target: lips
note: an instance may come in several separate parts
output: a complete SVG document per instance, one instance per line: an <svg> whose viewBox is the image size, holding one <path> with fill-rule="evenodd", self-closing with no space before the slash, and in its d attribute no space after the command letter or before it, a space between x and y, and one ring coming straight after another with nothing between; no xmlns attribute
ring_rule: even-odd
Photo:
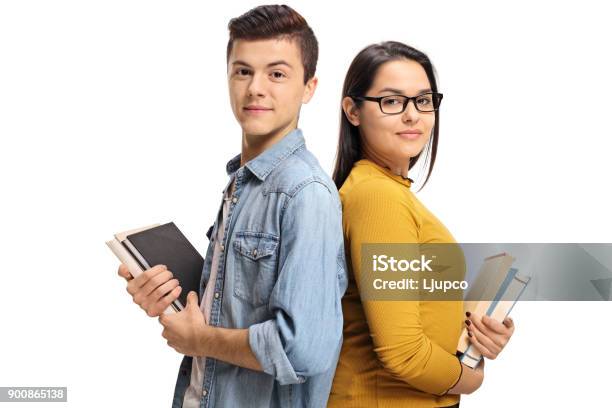
<svg viewBox="0 0 612 408"><path fill-rule="evenodd" d="M421 134L423 133L419 130L413 130L407 129L409 130L404 130L396 133L400 134Z"/></svg>
<svg viewBox="0 0 612 408"><path fill-rule="evenodd" d="M422 132L418 130L407 129L396 133L396 134L405 139L410 140L415 140L419 138L421 136Z"/></svg>
<svg viewBox="0 0 612 408"><path fill-rule="evenodd" d="M254 105L250 105L243 108L246 111L255 113L260 112L271 111L272 109L264 106Z"/></svg>

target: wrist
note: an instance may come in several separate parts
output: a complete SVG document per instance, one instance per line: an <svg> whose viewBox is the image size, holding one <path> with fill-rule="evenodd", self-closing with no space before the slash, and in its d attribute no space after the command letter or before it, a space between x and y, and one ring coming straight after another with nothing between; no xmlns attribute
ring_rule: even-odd
<svg viewBox="0 0 612 408"><path fill-rule="evenodd" d="M204 325L201 329L197 337L198 345L198 355L202 357L210 357L211 355L212 346L216 332L215 328L208 325Z"/></svg>

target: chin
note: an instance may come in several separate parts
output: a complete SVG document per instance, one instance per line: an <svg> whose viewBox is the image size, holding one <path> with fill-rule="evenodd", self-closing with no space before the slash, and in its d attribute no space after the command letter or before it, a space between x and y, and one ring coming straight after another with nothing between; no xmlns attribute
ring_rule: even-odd
<svg viewBox="0 0 612 408"><path fill-rule="evenodd" d="M398 146L398 154L399 154L408 159L417 155L422 152L425 147L428 143L423 143L419 141L419 143L409 142L402 145L403 146Z"/></svg>
<svg viewBox="0 0 612 408"><path fill-rule="evenodd" d="M255 143L257 144L265 142L273 134L274 130L271 128L243 128L243 132L247 139L251 143Z"/></svg>
<svg viewBox="0 0 612 408"><path fill-rule="evenodd" d="M422 146L404 146L406 147L400 149L395 153L403 159L401 160L409 160L414 157L418 155L422 150Z"/></svg>
<svg viewBox="0 0 612 408"><path fill-rule="evenodd" d="M241 122L241 127L244 133L250 135L257 136L261 136L266 135L272 132L274 128L271 124L258 123L254 123L252 120L248 120L242 123Z"/></svg>

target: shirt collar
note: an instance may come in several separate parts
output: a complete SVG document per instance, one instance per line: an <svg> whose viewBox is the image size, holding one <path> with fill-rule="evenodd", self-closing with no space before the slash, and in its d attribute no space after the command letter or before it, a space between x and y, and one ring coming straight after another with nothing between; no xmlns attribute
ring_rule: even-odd
<svg viewBox="0 0 612 408"><path fill-rule="evenodd" d="M355 163L355 166L360 165L367 165L376 169L380 172L391 178L396 181L410 188L413 181L411 178L405 177L395 174L389 169L381 166L367 159L361 159Z"/></svg>
<svg viewBox="0 0 612 408"><path fill-rule="evenodd" d="M245 167L249 169L252 174L262 181L285 159L295 152L295 151L306 144L302 132L297 128L291 131L280 140L253 159L246 163ZM226 164L226 169L229 176L239 169L241 155L239 154L233 158Z"/></svg>

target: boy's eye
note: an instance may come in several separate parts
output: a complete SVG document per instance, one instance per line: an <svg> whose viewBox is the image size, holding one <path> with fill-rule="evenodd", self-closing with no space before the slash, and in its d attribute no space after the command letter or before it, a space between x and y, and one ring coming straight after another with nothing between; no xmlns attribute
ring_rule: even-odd
<svg viewBox="0 0 612 408"><path fill-rule="evenodd" d="M248 75L250 74L250 70L245 68L239 68L236 70L236 74L241 75Z"/></svg>
<svg viewBox="0 0 612 408"><path fill-rule="evenodd" d="M279 71L274 71L272 74L273 78L276 79L281 79L285 77L284 73L283 73Z"/></svg>

